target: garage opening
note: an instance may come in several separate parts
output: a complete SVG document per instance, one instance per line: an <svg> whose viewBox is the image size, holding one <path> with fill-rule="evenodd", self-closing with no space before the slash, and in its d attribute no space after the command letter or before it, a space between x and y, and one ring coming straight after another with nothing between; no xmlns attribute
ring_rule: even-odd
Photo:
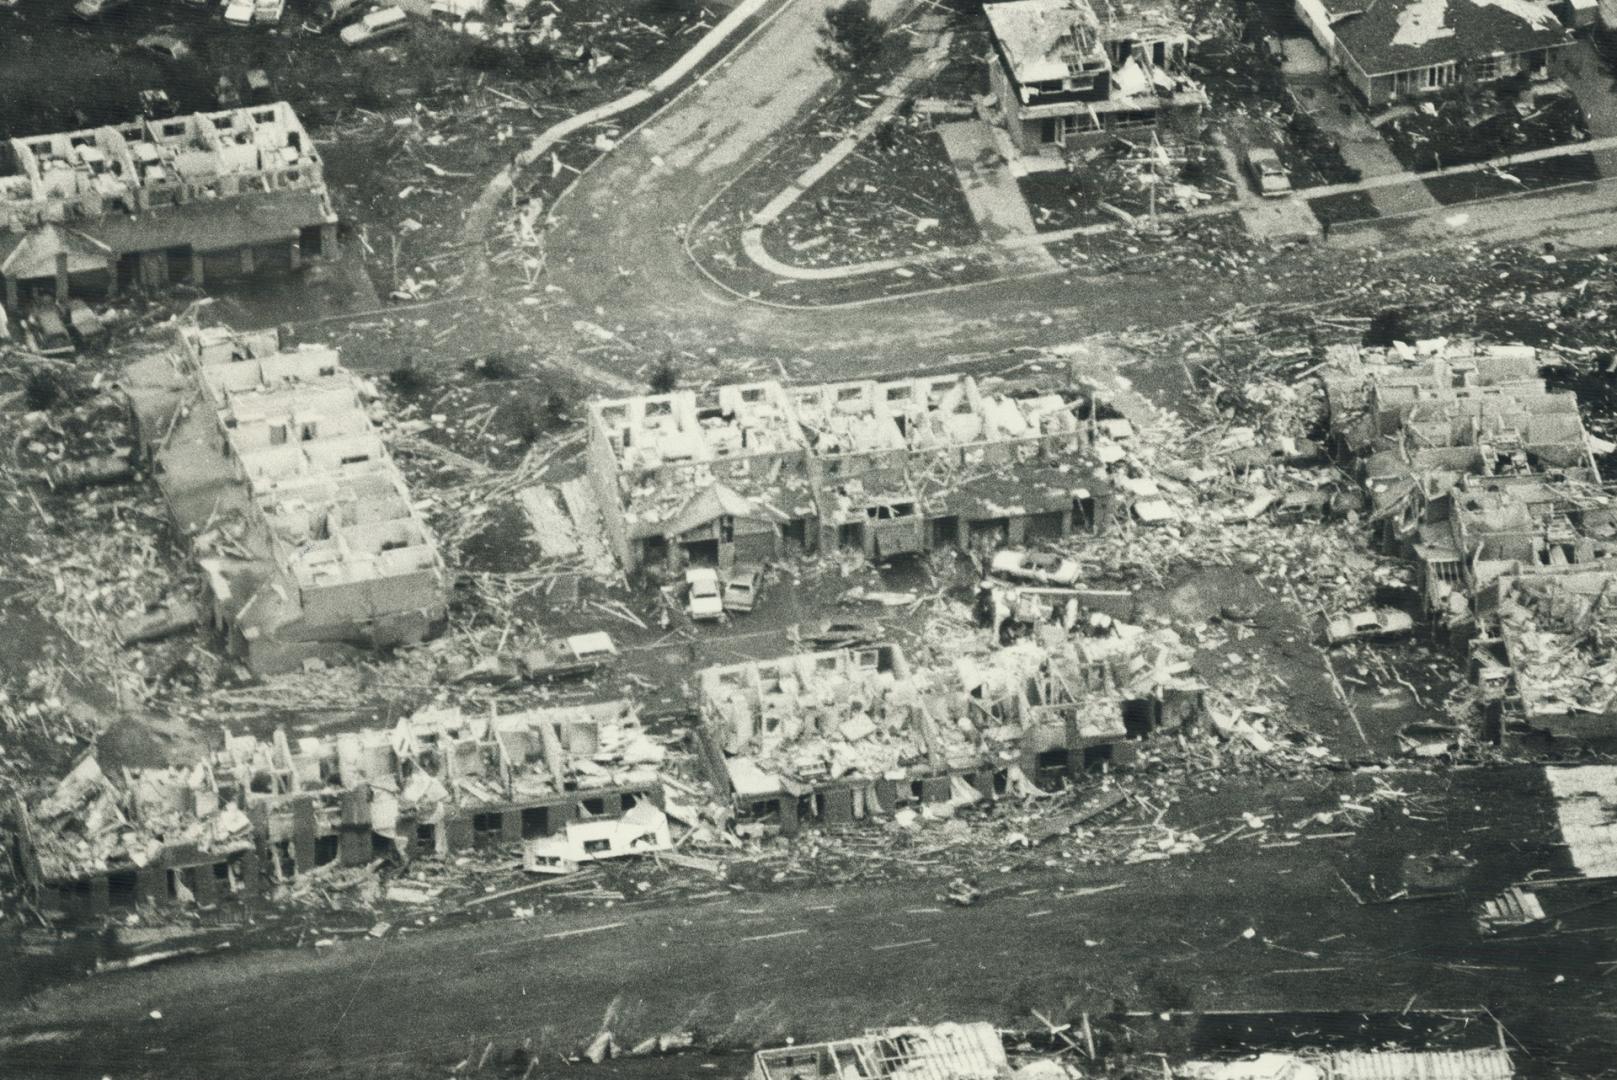
<svg viewBox="0 0 1617 1080"><path fill-rule="evenodd" d="M1027 517L1025 528L1025 538L1028 542L1039 540L1055 540L1063 537L1064 517L1063 512L1059 511L1032 514Z"/></svg>
<svg viewBox="0 0 1617 1080"><path fill-rule="evenodd" d="M1070 775L1071 761L1071 754L1065 747L1048 749L1039 752L1036 757L1035 783L1043 790L1059 790L1065 778Z"/></svg>
<svg viewBox="0 0 1617 1080"><path fill-rule="evenodd" d="M686 542L683 546L689 564L695 566L709 566L716 567L719 563L719 543L717 539Z"/></svg>
<svg viewBox="0 0 1617 1080"><path fill-rule="evenodd" d="M107 878L108 886L108 903L111 908L120 909L131 909L136 906L137 892L137 874L134 869L110 873Z"/></svg>
<svg viewBox="0 0 1617 1080"><path fill-rule="evenodd" d="M550 832L549 825L549 810L545 807L532 807L523 809L521 817L522 839L532 839L548 836Z"/></svg>
<svg viewBox="0 0 1617 1080"><path fill-rule="evenodd" d="M1129 699L1122 703L1122 717L1126 734L1131 738L1143 738L1149 735L1156 725L1156 703L1150 699Z"/></svg>
<svg viewBox="0 0 1617 1080"><path fill-rule="evenodd" d="M339 837L335 834L316 837L315 846L315 866L324 866L336 861L339 851Z"/></svg>
<svg viewBox="0 0 1617 1080"><path fill-rule="evenodd" d="M299 236L299 246L301 255L305 257L318 257L324 254L323 250L322 229L319 225L301 228Z"/></svg>
<svg viewBox="0 0 1617 1080"><path fill-rule="evenodd" d="M959 536L959 517L950 515L936 518L930 522L930 529L931 543L934 548L955 546L958 542Z"/></svg>
<svg viewBox="0 0 1617 1080"><path fill-rule="evenodd" d="M496 847L501 839L503 828L503 815L496 811L485 811L473 815L473 846L478 849L485 849Z"/></svg>
<svg viewBox="0 0 1617 1080"><path fill-rule="evenodd" d="M1111 743L1083 748L1082 763L1085 771L1090 772L1104 770L1114 758L1114 748Z"/></svg>
<svg viewBox="0 0 1617 1080"><path fill-rule="evenodd" d="M426 855L435 854L437 850L437 826L433 824L418 824L415 831L416 850L419 854Z"/></svg>

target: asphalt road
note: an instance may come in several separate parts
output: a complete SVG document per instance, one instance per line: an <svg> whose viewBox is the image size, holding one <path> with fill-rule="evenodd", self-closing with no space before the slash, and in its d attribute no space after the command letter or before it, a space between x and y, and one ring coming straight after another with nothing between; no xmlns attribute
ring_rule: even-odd
<svg viewBox="0 0 1617 1080"><path fill-rule="evenodd" d="M665 338L671 346L696 350L720 343L742 352L798 356L815 361L818 374L900 369L914 362L932 363L949 354L1072 341L1085 333L1203 316L1245 301L1284 297L1285 288L1255 289L1251 282L1120 277L1095 283L1060 275L1010 280L844 310L783 309L753 303L721 290L700 273L683 250L679 232L718 192L767 152L771 138L804 116L832 87L832 74L815 56L826 0L792 0L726 59L588 169L552 211L560 223L548 233L548 280L580 308L598 309L604 321ZM888 16L901 6L896 0L878 0L873 10Z"/></svg>
<svg viewBox="0 0 1617 1080"><path fill-rule="evenodd" d="M1381 778L1409 795L1350 838L1237 840L1197 854L1125 867L1038 866L1039 855L1016 854L977 867L978 881L1005 892L973 908L952 907L932 885L881 885L737 895L667 907L621 905L565 915L498 921L312 949L248 953L94 978L37 995L0 1022L0 1075L23 1077L436 1076L489 1039L506 1048L529 1036L551 1051L577 1049L606 1022L624 1044L671 1029L734 1045L834 1036L893 1021L984 1018L1000 1022L1110 1008L1377 1008L1489 1006L1542 1057L1567 1052L1579 1033L1600 1032L1617 999L1617 986L1599 976L1614 950L1610 929L1581 929L1523 945L1480 942L1470 924L1469 903L1526 872L1565 870L1536 771L1517 769L1436 776L1398 772ZM1293 821L1370 787L1373 777L1339 774L1316 781L1234 785L1176 806L1168 818L1202 826L1205 834L1244 809ZM1472 899L1361 907L1349 891L1392 893L1408 857L1464 851L1479 859L1460 883ZM740 1075L743 1058L714 1071L689 1058L665 1066L658 1075Z"/></svg>

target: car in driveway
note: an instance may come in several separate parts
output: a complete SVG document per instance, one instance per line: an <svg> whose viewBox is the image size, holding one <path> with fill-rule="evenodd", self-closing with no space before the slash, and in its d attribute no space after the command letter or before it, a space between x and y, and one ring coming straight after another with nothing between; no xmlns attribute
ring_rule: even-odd
<svg viewBox="0 0 1617 1080"><path fill-rule="evenodd" d="M737 563L722 579L722 600L725 611L749 612L754 608L762 582L762 567L755 564Z"/></svg>
<svg viewBox="0 0 1617 1080"><path fill-rule="evenodd" d="M691 619L697 621L708 621L722 618L724 610L719 577L715 569L709 567L689 568L685 574L686 590L686 612Z"/></svg>
<svg viewBox="0 0 1617 1080"><path fill-rule="evenodd" d="M1267 146L1254 146L1246 149L1244 156L1244 165L1257 192L1265 198L1276 198L1288 196L1292 189L1290 179L1276 151Z"/></svg>
<svg viewBox="0 0 1617 1080"><path fill-rule="evenodd" d="M146 53L171 61L182 61L190 58L192 54L190 46L182 39L167 28L161 28L156 31L145 35L137 39L136 46Z"/></svg>
<svg viewBox="0 0 1617 1080"><path fill-rule="evenodd" d="M1019 549L1006 549L995 553L990 564L990 574L1010 578L1060 586L1070 586L1077 582L1082 569L1076 561L1052 553L1036 552Z"/></svg>
<svg viewBox="0 0 1617 1080"><path fill-rule="evenodd" d="M1328 620L1325 633L1327 642L1334 645L1356 640L1375 640L1401 636L1412 632L1414 624L1413 619L1407 613L1391 608L1372 608L1344 614Z"/></svg>
<svg viewBox="0 0 1617 1080"><path fill-rule="evenodd" d="M345 47L354 48L368 45L407 30L408 17L402 9L397 7L387 7L367 14L357 21L343 28L338 35Z"/></svg>

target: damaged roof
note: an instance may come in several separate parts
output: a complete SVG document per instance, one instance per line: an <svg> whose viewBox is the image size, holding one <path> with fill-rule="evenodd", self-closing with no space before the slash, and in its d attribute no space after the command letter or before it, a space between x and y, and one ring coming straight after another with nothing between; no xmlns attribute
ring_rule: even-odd
<svg viewBox="0 0 1617 1080"><path fill-rule="evenodd" d="M1572 36L1547 6L1527 0L1373 0L1361 14L1342 19L1332 27L1337 39L1367 75L1385 74L1440 64L1569 45Z"/></svg>

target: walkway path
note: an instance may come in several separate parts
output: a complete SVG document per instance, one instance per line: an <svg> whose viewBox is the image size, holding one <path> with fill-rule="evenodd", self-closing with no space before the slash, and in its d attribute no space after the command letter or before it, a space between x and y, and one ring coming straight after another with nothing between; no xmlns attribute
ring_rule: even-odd
<svg viewBox="0 0 1617 1080"><path fill-rule="evenodd" d="M1020 188L987 123L979 119L941 125L937 131L959 179L969 207L985 242L1000 244L1011 239L1037 236L1038 232ZM1041 246L1017 249L1017 268L1025 270L1055 270L1060 264Z"/></svg>

